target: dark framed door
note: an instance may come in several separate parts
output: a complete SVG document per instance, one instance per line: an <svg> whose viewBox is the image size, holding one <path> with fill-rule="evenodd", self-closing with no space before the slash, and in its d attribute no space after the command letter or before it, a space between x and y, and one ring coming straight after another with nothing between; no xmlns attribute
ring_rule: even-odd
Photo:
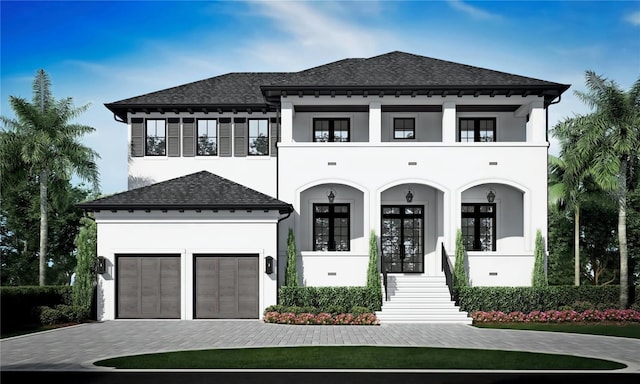
<svg viewBox="0 0 640 384"><path fill-rule="evenodd" d="M144 319L153 319L157 318L168 319L179 319L181 314L180 284L180 254L116 254L116 262L117 318Z"/></svg>
<svg viewBox="0 0 640 384"><path fill-rule="evenodd" d="M254 319L259 318L259 259L257 254L232 254L228 255L208 254L194 254L194 318L199 319L234 318L249 318Z"/></svg>
<svg viewBox="0 0 640 384"><path fill-rule="evenodd" d="M387 272L394 273L424 273L424 257L423 253L424 243L424 207L420 205L386 205L382 206L381 225L381 236L382 266Z"/></svg>

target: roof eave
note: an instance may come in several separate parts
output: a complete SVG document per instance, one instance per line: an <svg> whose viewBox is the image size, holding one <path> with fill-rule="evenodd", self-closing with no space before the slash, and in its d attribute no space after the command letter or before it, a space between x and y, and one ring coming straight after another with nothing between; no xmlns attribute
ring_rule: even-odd
<svg viewBox="0 0 640 384"><path fill-rule="evenodd" d="M104 103L105 107L107 108L124 122L126 122L129 113L134 114L140 113L143 114L157 113L166 114L173 114L186 113L193 114L197 112L207 114L212 113L237 113L241 112L252 113L262 113L273 112L276 110L275 106L265 103L258 104L254 103L244 104L184 104L155 104L151 103L137 104Z"/></svg>
<svg viewBox="0 0 640 384"><path fill-rule="evenodd" d="M568 89L570 85L553 83L546 85L484 85L480 86L468 85L395 85L345 86L339 85L335 86L325 85L265 85L260 87L267 100L275 101L283 97L312 95L316 96L355 95L409 95L413 96L422 95L430 96L465 95L488 95L492 96L501 95L511 96L516 95L526 96L530 94L541 96L550 101L559 96Z"/></svg>
<svg viewBox="0 0 640 384"><path fill-rule="evenodd" d="M88 212L113 211L125 210L128 211L163 211L173 210L196 211L209 210L218 211L225 210L229 211L234 210L253 210L272 211L276 210L280 213L289 213L293 212L293 206L290 204L94 204L89 202L76 204L77 207Z"/></svg>

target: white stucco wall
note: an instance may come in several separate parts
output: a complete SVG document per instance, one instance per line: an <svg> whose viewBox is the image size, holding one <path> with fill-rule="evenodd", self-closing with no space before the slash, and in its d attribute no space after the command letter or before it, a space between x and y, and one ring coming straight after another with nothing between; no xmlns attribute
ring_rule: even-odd
<svg viewBox="0 0 640 384"><path fill-rule="evenodd" d="M296 212L280 225L279 257L286 255L286 236L288 228L294 228L298 247L298 265L304 283L311 285L351 285L364 279L367 261L369 230L380 232L380 205L390 201L402 202L404 189L409 185L416 189L415 203L425 204L425 274L440 274L439 245L442 241L449 254L453 256L456 229L460 227L460 203L486 201L486 187L491 186L495 191L498 210L497 251L486 253L469 262L471 279L476 285L527 285L533 262L533 248L536 229L547 234L547 160L548 146L542 99L538 97L473 96L419 97L379 97L290 97L282 99L282 131L278 157L174 158L134 158L130 163L130 176L146 177L159 181L202 170L207 170L294 205ZM329 184L338 190L338 200L346 199L352 204L351 229L352 239L350 252L325 253L311 252L311 217L308 213L310 202L326 200L324 189ZM458 121L462 117L496 117L498 143L456 143ZM312 143L312 120L316 117L350 118L351 141L347 143ZM416 117L416 140L392 140L393 117ZM333 106L369 106L372 112L296 112L296 106L319 106L326 108ZM412 106L433 105L442 107L442 112L380 112L385 105ZM493 104L517 108L516 112L462 112L455 110L457 105L485 107ZM489 276L494 263L523 273L499 273ZM287 263L281 262L277 266L282 273Z"/></svg>
<svg viewBox="0 0 640 384"><path fill-rule="evenodd" d="M107 273L98 276L98 320L111 320L115 318L116 300L115 293L115 255L123 253L148 253L152 254L176 253L181 255L181 319L193 319L193 255L199 253L222 254L259 254L259 311L260 315L267 306L276 304L277 296L277 274L266 275L264 269L264 257L271 256L277 260L277 226L278 214L273 212L235 212L187 211L183 212L171 211L166 212L122 211L114 212L103 211L95 213L98 232L98 255L107 258Z"/></svg>
<svg viewBox="0 0 640 384"><path fill-rule="evenodd" d="M526 120L526 114L539 115L541 105L537 97L516 98L496 97L395 98L386 96L374 102L355 98L298 98L289 100L294 110L296 105L370 105L373 112L381 105L441 105L444 112L382 112L380 122L380 142L312 143L306 138L311 132L310 119L303 113L294 113L290 122L283 121L283 126L291 126L291 141L284 136L279 148L279 199L293 203L297 213L285 225L294 229L302 247L300 262L307 265L302 272L307 284L349 285L352 281L360 281L361 271L366 271L366 263L361 263L364 269L355 269L354 255L367 253L368 233L373 228L380 235L380 206L388 202L406 203L403 199L406 187L414 188L414 203L425 205L425 274L439 274L441 267L439 244L443 242L450 256L454 255L456 229L460 228L461 202L486 202L486 192L490 186L496 193L497 215L497 251L484 253L469 262L471 281L478 285L528 285L533 264L534 233L537 228L546 233L547 143L544 139L545 125L542 119ZM309 197L302 193L309 185L356 186L363 199L362 238L353 238L351 252L335 252L331 255L322 255L310 251L311 217L306 213ZM496 119L498 143L456 143L458 120L462 117L492 117ZM416 117L416 141L392 141L392 122L394 117ZM456 112L456 104L485 106L490 104L511 105L518 108L517 112ZM346 117L350 113L332 113L330 117ZM352 226L361 222L359 217L352 216ZM494 263L501 269L494 275ZM520 272L506 273L504 268ZM326 200L326 194L318 197Z"/></svg>

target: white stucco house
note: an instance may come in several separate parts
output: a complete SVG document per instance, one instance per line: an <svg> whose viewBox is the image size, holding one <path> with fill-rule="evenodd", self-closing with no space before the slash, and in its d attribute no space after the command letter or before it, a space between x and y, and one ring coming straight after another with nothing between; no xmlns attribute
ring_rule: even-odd
<svg viewBox="0 0 640 384"><path fill-rule="evenodd" d="M380 270L386 272L387 295L379 316L382 321L467 321L450 300L442 261L453 262L456 232L461 229L466 247L469 279L473 286L530 286L536 230L547 233L547 196L548 110L570 86L396 51L369 58L346 59L298 72L268 73L231 73L106 104L116 120L129 126L129 190L79 205L94 214L98 229L98 253L105 265L99 276L98 301L100 319L143 318L261 318L264 308L277 302L277 291L284 281L288 229L294 229L301 283L310 286L365 286L370 231L375 231L380 249Z"/></svg>

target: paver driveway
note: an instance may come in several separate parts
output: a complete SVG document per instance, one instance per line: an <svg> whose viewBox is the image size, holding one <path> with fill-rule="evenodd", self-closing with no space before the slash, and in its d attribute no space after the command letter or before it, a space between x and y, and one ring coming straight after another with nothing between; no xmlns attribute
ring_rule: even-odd
<svg viewBox="0 0 640 384"><path fill-rule="evenodd" d="M28 370L64 370L68 371L105 369L93 366L94 361L116 356L180 350L243 347L319 345L371 345L447 347L516 350L577 355L619 361L629 366L619 372L640 373L640 340L636 339L552 332L482 329L467 325L429 324L385 324L378 326L311 326L267 324L257 320L235 320L231 321L207 320L118 320L86 324L0 340L0 369L13 371Z"/></svg>

